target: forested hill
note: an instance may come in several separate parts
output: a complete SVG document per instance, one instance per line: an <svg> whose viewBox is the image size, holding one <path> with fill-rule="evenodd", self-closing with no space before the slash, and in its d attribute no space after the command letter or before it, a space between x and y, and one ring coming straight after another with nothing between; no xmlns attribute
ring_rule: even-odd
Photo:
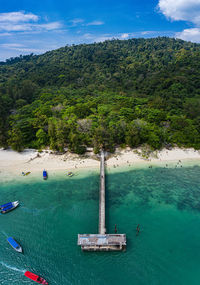
<svg viewBox="0 0 200 285"><path fill-rule="evenodd" d="M112 151L117 145L136 147L142 144L147 144L155 149L170 144L175 144L200 149L200 45L169 38L156 38L152 39L145 39L115 40L87 45L67 46L38 56L32 55L13 58L0 63L0 146L10 146L14 149L21 150L25 147L42 148L49 146L53 149L61 151L67 146L72 152L83 153L87 146L93 146L97 152L101 146Z"/></svg>

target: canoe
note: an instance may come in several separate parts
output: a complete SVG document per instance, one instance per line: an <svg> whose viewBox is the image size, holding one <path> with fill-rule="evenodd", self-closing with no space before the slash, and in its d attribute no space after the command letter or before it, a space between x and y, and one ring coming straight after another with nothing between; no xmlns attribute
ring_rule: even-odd
<svg viewBox="0 0 200 285"><path fill-rule="evenodd" d="M12 202L6 203L9 205L3 204L7 206L2 207L1 210L2 215L3 214L7 213L16 208L19 204L19 202L17 201Z"/></svg>
<svg viewBox="0 0 200 285"><path fill-rule="evenodd" d="M30 171L28 172L22 172L22 175L25 176L29 175L31 172Z"/></svg>
<svg viewBox="0 0 200 285"><path fill-rule="evenodd" d="M11 237L10 236L7 240L10 245L11 245L13 249L20 253L22 253L22 247Z"/></svg>
<svg viewBox="0 0 200 285"><path fill-rule="evenodd" d="M24 274L26 277L40 284L43 284L48 285L47 281L43 278L29 271L26 271Z"/></svg>

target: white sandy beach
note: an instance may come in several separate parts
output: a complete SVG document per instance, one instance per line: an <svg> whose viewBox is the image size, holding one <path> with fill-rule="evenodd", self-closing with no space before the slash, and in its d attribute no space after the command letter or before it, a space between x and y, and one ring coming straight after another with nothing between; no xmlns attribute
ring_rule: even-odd
<svg viewBox="0 0 200 285"><path fill-rule="evenodd" d="M62 170L71 171L83 169L90 169L99 168L99 161L91 150L83 157L67 152L65 154L59 155L54 154L46 150L39 154L36 150L26 150L20 153L10 150L6 150L0 149L0 175L13 174L16 176L21 176L21 173L29 171L33 173L39 172L46 168L49 171L55 171ZM125 150L117 149L115 153L106 162L108 169L116 168L122 166L126 166L137 167L147 165L146 166L171 163L183 164L181 163L188 161L198 163L200 166L200 152L193 149L186 149L174 148L171 150L164 149L160 151L153 153L150 158L144 158L137 153L141 151L140 149L134 150L127 148Z"/></svg>

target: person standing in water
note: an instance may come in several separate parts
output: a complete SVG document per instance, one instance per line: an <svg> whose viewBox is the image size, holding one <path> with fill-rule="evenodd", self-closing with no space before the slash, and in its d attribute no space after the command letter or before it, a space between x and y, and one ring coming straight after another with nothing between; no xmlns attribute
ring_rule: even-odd
<svg viewBox="0 0 200 285"><path fill-rule="evenodd" d="M138 223L136 230L136 237L139 233L140 231L140 225Z"/></svg>

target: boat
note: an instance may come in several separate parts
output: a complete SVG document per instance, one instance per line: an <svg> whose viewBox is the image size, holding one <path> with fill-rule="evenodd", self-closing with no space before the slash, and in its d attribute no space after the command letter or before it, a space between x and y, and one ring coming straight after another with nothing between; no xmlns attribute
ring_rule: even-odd
<svg viewBox="0 0 200 285"><path fill-rule="evenodd" d="M29 271L26 271L24 274L26 277L40 284L44 284L48 285L48 282L43 278Z"/></svg>
<svg viewBox="0 0 200 285"><path fill-rule="evenodd" d="M22 172L22 175L25 176L29 175L31 172L30 171L28 172Z"/></svg>
<svg viewBox="0 0 200 285"><path fill-rule="evenodd" d="M12 204L12 202L8 202L8 203L1 205L0 204L0 209L1 209L8 206Z"/></svg>
<svg viewBox="0 0 200 285"><path fill-rule="evenodd" d="M2 205L1 206L1 213L4 214L16 208L19 204L19 202L17 201L13 201L15 202L10 202L6 204ZM4 206L5 205L7 206Z"/></svg>
<svg viewBox="0 0 200 285"><path fill-rule="evenodd" d="M43 179L46 180L47 178L47 171L45 170L43 170Z"/></svg>
<svg viewBox="0 0 200 285"><path fill-rule="evenodd" d="M70 178L71 177L74 175L72 172L68 172L67 174Z"/></svg>
<svg viewBox="0 0 200 285"><path fill-rule="evenodd" d="M22 253L22 247L11 237L10 236L7 240L9 244L13 247L13 249L20 253Z"/></svg>

